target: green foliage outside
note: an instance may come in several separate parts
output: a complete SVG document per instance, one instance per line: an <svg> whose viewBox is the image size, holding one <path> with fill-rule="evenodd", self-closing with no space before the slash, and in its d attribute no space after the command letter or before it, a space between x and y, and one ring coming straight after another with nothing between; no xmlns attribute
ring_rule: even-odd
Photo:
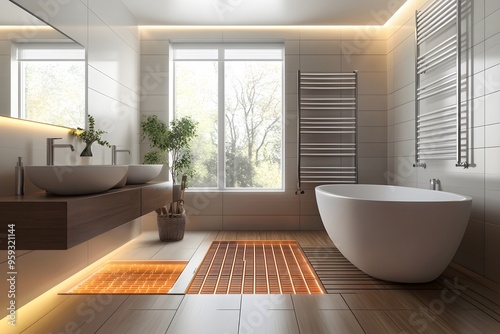
<svg viewBox="0 0 500 334"><path fill-rule="evenodd" d="M31 62L23 62L24 82L24 115L20 116L26 119L39 122L59 125L72 128L83 127L85 124L85 63L81 61L66 61L62 62L36 61Z"/></svg>

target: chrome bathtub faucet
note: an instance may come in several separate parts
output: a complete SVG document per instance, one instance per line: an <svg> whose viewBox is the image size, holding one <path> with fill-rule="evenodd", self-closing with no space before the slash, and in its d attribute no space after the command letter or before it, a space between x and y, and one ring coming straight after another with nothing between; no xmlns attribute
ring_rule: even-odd
<svg viewBox="0 0 500 334"><path fill-rule="evenodd" d="M440 180L438 179L430 179L430 189L433 190L439 190L440 186Z"/></svg>
<svg viewBox="0 0 500 334"><path fill-rule="evenodd" d="M54 141L63 138L47 138L47 150L46 148L47 154L47 165L54 165L54 149L57 148L64 148L66 147L71 149L71 151L74 151L74 148L72 144L54 144Z"/></svg>
<svg viewBox="0 0 500 334"><path fill-rule="evenodd" d="M116 145L112 145L111 147L112 151L112 160L111 164L114 165L116 165L116 157L118 152L127 152L130 156L130 150L118 150L116 149Z"/></svg>

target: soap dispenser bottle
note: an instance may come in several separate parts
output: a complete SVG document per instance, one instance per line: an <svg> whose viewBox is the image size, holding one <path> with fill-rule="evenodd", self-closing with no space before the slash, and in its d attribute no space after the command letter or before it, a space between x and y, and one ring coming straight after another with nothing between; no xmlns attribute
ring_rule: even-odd
<svg viewBox="0 0 500 334"><path fill-rule="evenodd" d="M18 161L15 168L15 194L16 196L20 196L24 195L24 168L22 160L22 157L18 157Z"/></svg>

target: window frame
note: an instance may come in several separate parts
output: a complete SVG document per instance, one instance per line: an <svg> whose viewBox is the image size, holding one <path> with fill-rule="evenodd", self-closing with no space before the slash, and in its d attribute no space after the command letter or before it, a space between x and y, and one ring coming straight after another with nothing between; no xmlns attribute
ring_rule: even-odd
<svg viewBox="0 0 500 334"><path fill-rule="evenodd" d="M285 97L285 46L284 42L227 43L215 43L171 42L169 46L169 66L170 70L169 83L169 121L175 118L176 107L175 82L175 61L218 61L218 130L217 155L217 187L190 187L186 191L233 192L242 192L246 193L257 192L284 192L286 189L286 182L285 167L286 162L285 147L286 140L285 135L286 118ZM226 134L225 127L225 62L238 61L271 61L281 61L281 119L280 123L281 127L281 167L280 165L281 184L281 188L226 188L226 147L225 138ZM249 58L225 59L224 52L228 50L247 49L267 49L280 51L280 59L262 58L261 59ZM176 50L188 50L191 49L217 49L217 58L178 59L176 56Z"/></svg>

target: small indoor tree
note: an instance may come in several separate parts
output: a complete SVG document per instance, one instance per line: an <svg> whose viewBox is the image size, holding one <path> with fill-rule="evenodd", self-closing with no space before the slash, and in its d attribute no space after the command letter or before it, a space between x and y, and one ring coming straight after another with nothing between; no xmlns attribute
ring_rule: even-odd
<svg viewBox="0 0 500 334"><path fill-rule="evenodd" d="M192 168L192 159L190 149L190 142L196 135L197 124L191 117L184 117L179 119L175 119L170 122L170 127L165 123L161 121L157 115L151 115L144 118L141 124L142 138L149 140L152 150L146 153L144 159L144 163L149 164L154 164L169 163L171 179L174 185L180 185L181 191L181 197L177 199L174 195L174 200L170 205L168 212L169 215L183 214L183 192L186 186L186 179L193 176L194 172Z"/></svg>

